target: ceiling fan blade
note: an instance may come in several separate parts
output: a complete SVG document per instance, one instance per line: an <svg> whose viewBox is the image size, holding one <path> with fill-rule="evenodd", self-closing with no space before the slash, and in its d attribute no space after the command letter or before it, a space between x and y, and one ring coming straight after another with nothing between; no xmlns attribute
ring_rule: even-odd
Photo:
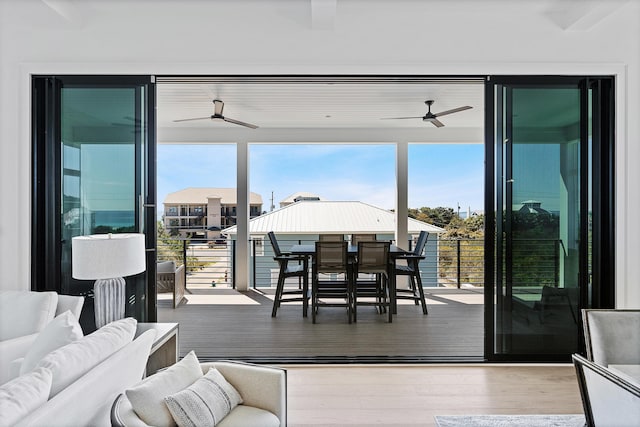
<svg viewBox="0 0 640 427"><path fill-rule="evenodd" d="M433 114L438 117L441 116L458 112L470 109L473 108L470 106L462 106L464 107L453 108L455 109L447 110L442 112L436 113Z"/></svg>
<svg viewBox="0 0 640 427"><path fill-rule="evenodd" d="M430 119L428 120L437 127L444 127L445 125L441 122L435 118Z"/></svg>
<svg viewBox="0 0 640 427"><path fill-rule="evenodd" d="M243 126L253 129L257 129L259 127L258 126L244 122L228 118L224 117L221 119L227 122Z"/></svg>
<svg viewBox="0 0 640 427"><path fill-rule="evenodd" d="M424 118L421 116L417 116L413 117L395 117L385 118L381 118L381 120L387 120L404 119L413 119Z"/></svg>
<svg viewBox="0 0 640 427"><path fill-rule="evenodd" d="M187 121L202 120L209 119L213 118L211 116L207 116L207 117L194 118L184 119L173 120L173 122L182 122Z"/></svg>

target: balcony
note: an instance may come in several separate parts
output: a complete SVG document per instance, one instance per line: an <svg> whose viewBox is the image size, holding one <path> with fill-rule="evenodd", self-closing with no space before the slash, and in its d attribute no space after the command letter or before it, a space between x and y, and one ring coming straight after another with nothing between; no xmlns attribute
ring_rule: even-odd
<svg viewBox="0 0 640 427"><path fill-rule="evenodd" d="M230 358L262 362L286 360L291 362L344 361L345 357L357 362L376 361L420 362L429 361L481 361L484 350L484 272L483 241L476 239L441 240L425 252L427 258L420 264L429 313L426 317L411 301L400 301L397 315L391 325L371 307L360 308L357 326L347 324L340 309L324 309L318 324L311 324L311 317L303 318L300 304L290 303L281 305L276 318L270 317L279 266L272 259L271 246L260 239L251 240L250 291L236 292L234 268L235 241L185 240L158 242L158 259L174 259L179 263L186 261L186 280L188 293L185 301L175 310L170 307L169 294L158 294L158 321L181 322L181 349L195 349L203 360ZM520 244L530 254L552 251L548 258L538 257L528 276L537 281L521 284L528 296L541 292L539 283L552 283L557 280L558 266L552 261L557 242L546 240L537 241L529 240ZM524 306L513 312L525 322L536 321L538 313ZM311 241L279 241L284 251L294 244L311 243ZM300 287L297 279L290 279L285 286Z"/></svg>

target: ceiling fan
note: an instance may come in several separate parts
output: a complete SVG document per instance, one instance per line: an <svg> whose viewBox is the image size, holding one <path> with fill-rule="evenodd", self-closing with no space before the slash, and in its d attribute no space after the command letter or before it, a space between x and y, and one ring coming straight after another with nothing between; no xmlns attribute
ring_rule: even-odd
<svg viewBox="0 0 640 427"><path fill-rule="evenodd" d="M223 116L224 102L220 100L216 99L212 101L214 105L214 114L210 116L204 117L184 119L174 120L174 122L179 122L199 120L206 120L206 119L223 121L247 127L255 130L259 126L248 123L233 119Z"/></svg>
<svg viewBox="0 0 640 427"><path fill-rule="evenodd" d="M470 109L473 107L469 106L464 106L436 113L431 113L431 105L435 102L432 100L428 100L424 102L428 107L428 112L424 116L406 117L382 118L385 119L411 119L420 118L426 122L431 122L434 126L438 127L442 127L445 125L436 118L438 117Z"/></svg>

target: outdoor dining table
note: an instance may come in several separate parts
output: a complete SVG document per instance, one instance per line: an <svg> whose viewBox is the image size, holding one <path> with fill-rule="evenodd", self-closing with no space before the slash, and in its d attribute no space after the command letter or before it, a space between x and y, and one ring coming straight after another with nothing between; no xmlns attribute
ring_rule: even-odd
<svg viewBox="0 0 640 427"><path fill-rule="evenodd" d="M294 255L313 257L315 256L315 244L299 244L291 246L290 253ZM391 309L394 314L397 314L396 282L395 271L389 271L389 293ZM395 266L395 260L403 256L412 254L412 252L407 251L394 245L390 245L389 255L390 257L392 266ZM355 257L358 250L357 245L348 245L348 256Z"/></svg>

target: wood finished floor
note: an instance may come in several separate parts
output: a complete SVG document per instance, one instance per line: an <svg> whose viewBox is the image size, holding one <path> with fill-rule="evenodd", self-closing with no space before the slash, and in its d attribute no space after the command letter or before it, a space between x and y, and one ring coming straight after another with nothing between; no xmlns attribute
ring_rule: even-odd
<svg viewBox="0 0 640 427"><path fill-rule="evenodd" d="M347 426L419 426L432 427L436 425L433 416L439 415L500 414L583 414L575 372L572 365L461 365L379 366L350 365L346 366L288 366L288 426L294 427Z"/></svg>
<svg viewBox="0 0 640 427"><path fill-rule="evenodd" d="M391 325L368 306L359 311L359 323L349 325L341 308L322 308L316 325L301 317L301 306L292 304L282 306L275 319L270 317L272 302L269 295L236 292L231 289L193 289L186 302L174 311L161 294L158 312L159 321L180 323L180 356L193 349L200 358L235 358L352 355L380 355L481 357L483 346L483 316L482 293L452 289L429 291L429 315L424 317L418 307L403 302ZM570 365L452 364L387 365L367 364L279 364L288 370L288 426L295 427L347 426L351 427L382 426L396 427L407 426L435 427L434 415L497 414L579 414L582 409L574 368Z"/></svg>
<svg viewBox="0 0 640 427"><path fill-rule="evenodd" d="M303 319L301 305L296 303L282 304L275 319L271 317L272 295L251 291L242 293L230 289L192 288L192 294L186 295L186 301L176 309L171 309L164 293L159 295L158 322L179 322L179 340L181 357L193 349L203 360L229 358L248 360L271 360L290 361L312 357L320 361L340 356L352 357L357 359L379 357L479 360L483 354L483 295L481 290L436 289L427 292L429 315L423 315L421 309L410 301L402 301L392 323L387 323L386 316L377 314L374 307L365 306L358 308L358 323L348 325L345 308L324 307L319 310L317 323L313 324L310 315Z"/></svg>

